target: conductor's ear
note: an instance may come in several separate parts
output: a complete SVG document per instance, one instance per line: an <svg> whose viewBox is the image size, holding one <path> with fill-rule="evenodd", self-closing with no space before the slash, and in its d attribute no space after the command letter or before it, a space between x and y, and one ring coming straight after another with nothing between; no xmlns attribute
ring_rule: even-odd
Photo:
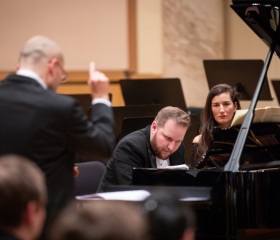
<svg viewBox="0 0 280 240"><path fill-rule="evenodd" d="M48 62L48 72L52 77L54 74L54 69L57 62L57 59L55 58L51 58Z"/></svg>

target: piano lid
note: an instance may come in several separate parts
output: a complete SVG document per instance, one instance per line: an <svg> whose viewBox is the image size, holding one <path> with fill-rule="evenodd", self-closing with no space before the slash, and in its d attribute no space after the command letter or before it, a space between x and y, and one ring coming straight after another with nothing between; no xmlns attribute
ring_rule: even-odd
<svg viewBox="0 0 280 240"><path fill-rule="evenodd" d="M242 19L266 44L270 47L273 41L276 41L276 45L275 52L279 58L280 56L280 34L279 29L280 7L280 0L233 0L231 7Z"/></svg>

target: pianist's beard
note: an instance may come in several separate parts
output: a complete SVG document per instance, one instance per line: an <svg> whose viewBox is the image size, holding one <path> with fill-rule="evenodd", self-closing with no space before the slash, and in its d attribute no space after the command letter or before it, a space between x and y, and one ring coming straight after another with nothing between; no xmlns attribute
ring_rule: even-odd
<svg viewBox="0 0 280 240"><path fill-rule="evenodd" d="M157 134L153 134L155 135L151 138L151 145L154 152L156 156L157 157L163 160L167 160L169 157L174 151L170 150L165 143L159 140Z"/></svg>

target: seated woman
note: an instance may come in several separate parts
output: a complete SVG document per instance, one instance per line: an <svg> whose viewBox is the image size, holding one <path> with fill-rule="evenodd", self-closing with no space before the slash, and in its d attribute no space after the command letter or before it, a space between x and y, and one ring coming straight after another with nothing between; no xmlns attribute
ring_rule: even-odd
<svg viewBox="0 0 280 240"><path fill-rule="evenodd" d="M240 104L238 97L239 94L235 91L235 89L226 84L218 84L213 87L208 94L206 101L205 106L201 114L201 121L200 134L196 136L193 140L192 165L198 167L196 168L201 168L207 165L206 152L207 154L209 144L211 143L212 135L212 131L214 127L229 128L231 125L232 120L237 109L241 109Z"/></svg>

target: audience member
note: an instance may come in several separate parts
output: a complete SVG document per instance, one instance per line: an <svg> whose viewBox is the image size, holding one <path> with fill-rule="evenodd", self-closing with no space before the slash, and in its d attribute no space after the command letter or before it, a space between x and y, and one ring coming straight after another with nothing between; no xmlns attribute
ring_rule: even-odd
<svg viewBox="0 0 280 240"><path fill-rule="evenodd" d="M201 122L200 135L196 136L193 141L193 152L192 157L194 164L201 164L205 157L210 143L212 138L212 131L214 127L229 128L231 125L232 120L237 109L240 109L239 94L235 90L235 89L226 84L218 84L213 87L208 94L205 105L201 115Z"/></svg>
<svg viewBox="0 0 280 240"><path fill-rule="evenodd" d="M190 118L188 114L182 110L176 107L172 107L168 106L160 110L152 124L144 128L131 133L127 135L119 141L113 153L112 158L108 161L105 174L104 174L99 187L98 192L103 192L108 185L132 185L132 172L134 167L143 168L162 168L171 165L176 165L185 164L185 151L182 143L185 134L190 124Z"/></svg>
<svg viewBox="0 0 280 240"><path fill-rule="evenodd" d="M8 76L0 83L0 155L7 154L16 154L24 156L36 162L45 174L47 185L49 202L47 208L47 217L46 226L51 222L56 213L74 197L74 183L73 168L76 155L81 154L90 160L109 158L115 145L114 126L113 114L108 94L109 84L108 78L102 73L95 70L94 62L90 64L89 78L88 83L92 96L92 109L91 120L89 120L74 98L54 93L59 84L65 81L64 58L61 49L56 42L44 36L34 36L26 42L19 54L19 64L17 72Z"/></svg>
<svg viewBox="0 0 280 240"><path fill-rule="evenodd" d="M151 236L151 240L195 240L195 231L196 217L194 212L190 206L186 203L183 204L179 199L175 193L166 192L159 190L152 193L144 202L144 212L148 219L148 230Z"/></svg>
<svg viewBox="0 0 280 240"><path fill-rule="evenodd" d="M47 199L47 192L45 184L45 179L43 173L36 164L22 157L15 155L7 155L0 157L0 240L35 240L41 232L45 217L45 210Z"/></svg>
<svg viewBox="0 0 280 240"><path fill-rule="evenodd" d="M49 240L123 240L141 240L148 239L146 220L139 207L138 207L132 203L128 204L127 202L116 202L102 200L96 201L78 208L75 204L71 205L61 213L51 229Z"/></svg>

